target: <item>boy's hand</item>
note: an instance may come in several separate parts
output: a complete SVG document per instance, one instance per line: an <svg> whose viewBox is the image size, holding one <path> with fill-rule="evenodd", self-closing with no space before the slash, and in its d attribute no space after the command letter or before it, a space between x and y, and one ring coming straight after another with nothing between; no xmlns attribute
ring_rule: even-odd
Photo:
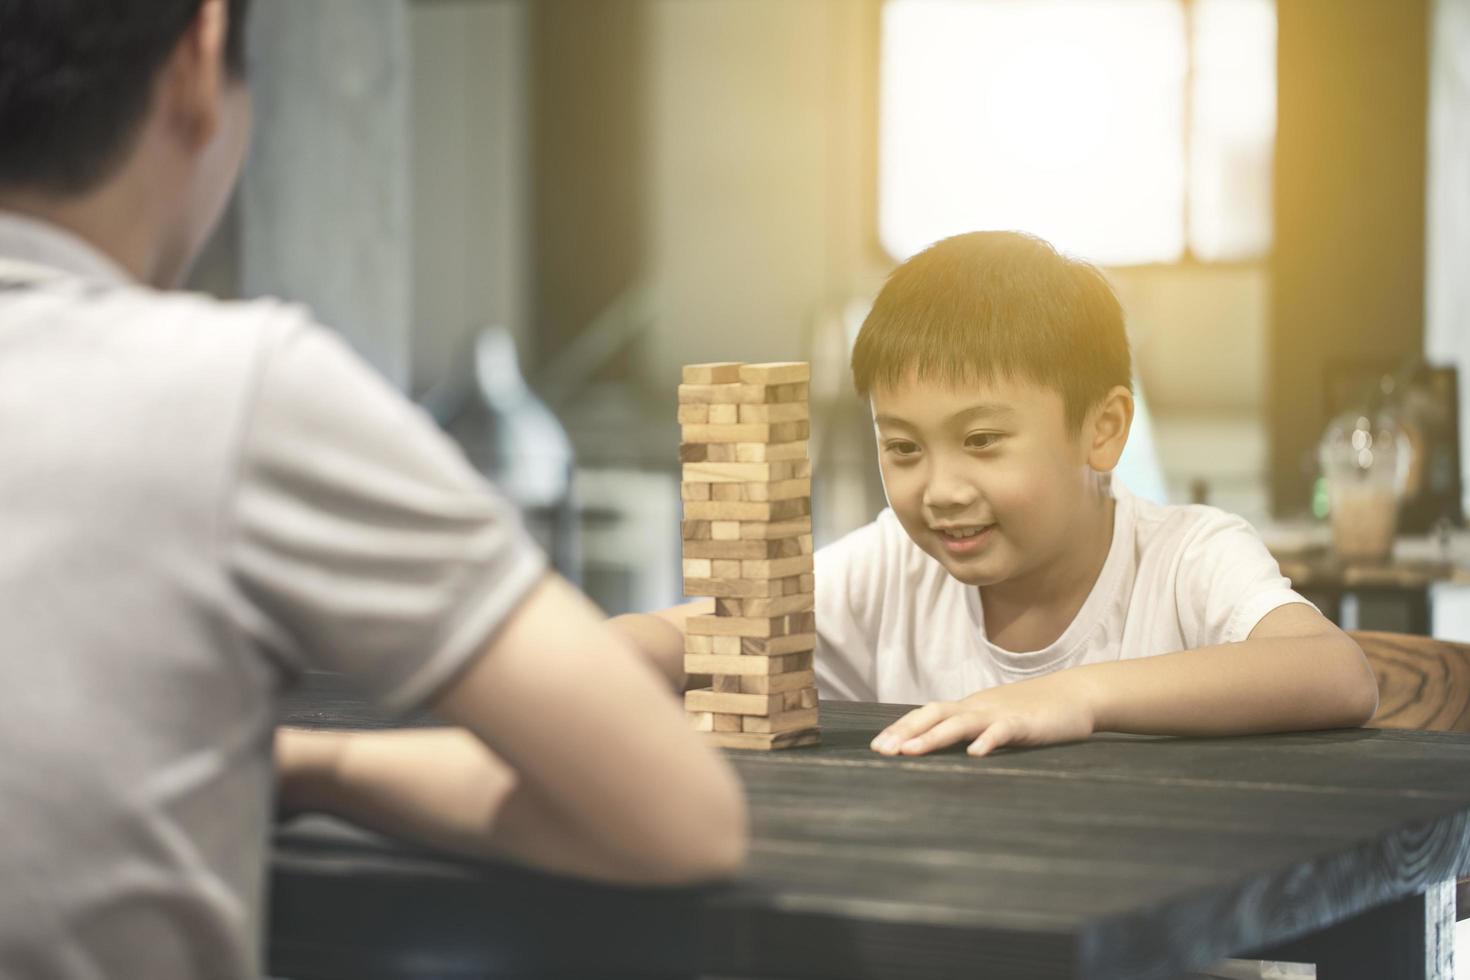
<svg viewBox="0 0 1470 980"><path fill-rule="evenodd" d="M1083 740L1094 733L1095 715L1085 687L1065 672L980 691L959 701L934 702L910 712L874 738L870 748L884 755L920 755L969 740L968 754L980 757L1001 746L1033 746Z"/></svg>

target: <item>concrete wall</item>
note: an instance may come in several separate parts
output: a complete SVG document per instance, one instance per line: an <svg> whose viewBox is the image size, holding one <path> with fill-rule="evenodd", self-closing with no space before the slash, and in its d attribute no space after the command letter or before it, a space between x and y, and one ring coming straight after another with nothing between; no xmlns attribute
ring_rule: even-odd
<svg viewBox="0 0 1470 980"><path fill-rule="evenodd" d="M255 144L230 215L196 271L195 284L226 294L279 296L308 305L401 389L416 394L463 367L472 335L480 325L505 324L524 336L529 319L529 193L528 16L525 0L443 0L421 5L402 0L259 0L252 14L252 84L258 109Z"/></svg>
<svg viewBox="0 0 1470 980"><path fill-rule="evenodd" d="M707 358L790 359L802 356L809 324L828 306L875 286L879 257L871 247L871 154L868 94L872 67L861 58L877 25L874 5L843 0L712 0L697 3L663 0L649 4L649 90L651 270L662 294L656 354L649 378L661 383L674 376L678 364Z"/></svg>
<svg viewBox="0 0 1470 980"><path fill-rule="evenodd" d="M275 295L310 304L319 319L341 331L359 352L402 389L409 386L411 351L411 209L408 107L410 60L405 0L265 0L254 7L252 19L252 80L259 123L252 155L238 193L240 288L244 296Z"/></svg>
<svg viewBox="0 0 1470 980"><path fill-rule="evenodd" d="M409 127L411 170L412 250L411 367L416 392L451 374L479 327L497 323L510 327L525 344L530 324L530 193L529 16L525 0L439 0L411 5L408 22L411 62Z"/></svg>

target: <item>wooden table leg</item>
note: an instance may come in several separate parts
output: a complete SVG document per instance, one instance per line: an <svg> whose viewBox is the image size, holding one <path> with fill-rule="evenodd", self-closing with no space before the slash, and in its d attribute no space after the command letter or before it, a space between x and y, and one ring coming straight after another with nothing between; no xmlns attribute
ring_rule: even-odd
<svg viewBox="0 0 1470 980"><path fill-rule="evenodd" d="M1435 885L1422 894L1411 896L1371 910L1285 946L1259 952L1262 959L1316 963L1318 980L1453 980L1453 941L1455 918L1455 881Z"/></svg>

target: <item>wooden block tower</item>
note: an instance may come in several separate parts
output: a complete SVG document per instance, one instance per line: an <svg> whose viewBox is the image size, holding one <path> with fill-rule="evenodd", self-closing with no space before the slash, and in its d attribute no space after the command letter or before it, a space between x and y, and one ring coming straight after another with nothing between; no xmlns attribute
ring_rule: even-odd
<svg viewBox="0 0 1470 980"><path fill-rule="evenodd" d="M766 750L818 743L819 713L813 666L815 631L810 462L805 446L809 435L809 365L803 363L686 365L679 391L679 420L682 426L683 568L685 595L715 597L715 615L689 617L686 628L685 672L712 677L712 687L686 692L686 707L697 729L719 746Z"/></svg>

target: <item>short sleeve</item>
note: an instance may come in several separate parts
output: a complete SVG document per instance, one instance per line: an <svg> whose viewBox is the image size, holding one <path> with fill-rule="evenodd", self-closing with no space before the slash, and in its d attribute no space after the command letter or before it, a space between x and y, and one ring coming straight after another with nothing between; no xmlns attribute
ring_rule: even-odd
<svg viewBox="0 0 1470 980"><path fill-rule="evenodd" d="M1309 602L1295 591L1253 528L1240 517L1216 510L1195 527L1180 552L1176 596L1183 635L1187 649L1243 641L1268 613L1283 605Z"/></svg>
<svg viewBox="0 0 1470 980"><path fill-rule="evenodd" d="M818 550L814 557L817 642L815 661L817 685L822 698L840 701L876 701L876 644L882 607L882 583L879 579L887 565L882 558L883 536L879 523L875 521Z"/></svg>
<svg viewBox="0 0 1470 980"><path fill-rule="evenodd" d="M471 660L545 572L545 556L525 531L513 507L493 491L435 425L328 332L304 321L284 329L264 360L256 399L242 440L238 477L226 506L225 561L247 631L294 667L332 670L352 675L393 711L407 711L430 699Z"/></svg>

